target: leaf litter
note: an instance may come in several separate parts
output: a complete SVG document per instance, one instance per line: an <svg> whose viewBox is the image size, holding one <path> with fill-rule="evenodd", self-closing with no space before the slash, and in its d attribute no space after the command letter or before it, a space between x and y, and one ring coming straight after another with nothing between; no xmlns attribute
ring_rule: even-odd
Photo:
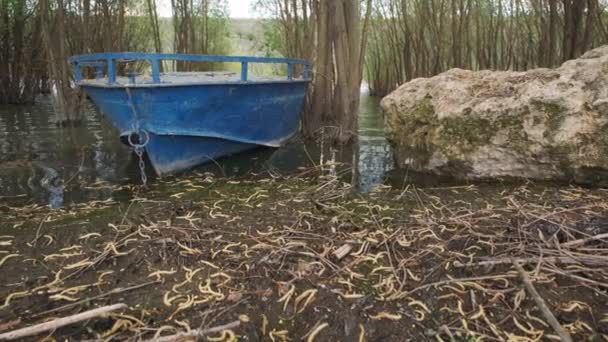
<svg viewBox="0 0 608 342"><path fill-rule="evenodd" d="M0 224L0 332L25 327L110 304L125 303L128 309L82 323L50 331L43 340L73 339L107 341L151 340L266 341L403 341L407 340L466 341L534 341L560 339L547 317L554 316L565 332L575 340L608 340L608 192L604 190L541 184L484 184L438 188L422 188L411 185L404 189L381 187L368 194L358 194L339 178L306 171L306 177L279 177L242 180L215 178L209 174L156 182L144 191L135 189L129 202L96 201L54 211L39 205L8 207ZM537 299L524 284L526 276L538 294ZM540 309L538 299L546 303L549 313Z"/></svg>

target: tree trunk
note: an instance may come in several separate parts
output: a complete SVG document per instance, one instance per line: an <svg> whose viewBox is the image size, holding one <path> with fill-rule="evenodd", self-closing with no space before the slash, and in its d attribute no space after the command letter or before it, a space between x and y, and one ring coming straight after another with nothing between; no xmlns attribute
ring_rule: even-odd
<svg viewBox="0 0 608 342"><path fill-rule="evenodd" d="M305 132L309 134L316 132L322 125L325 117L331 116L331 104L333 101L333 70L334 68L331 37L333 30L331 23L331 18L333 18L333 9L329 2L323 0L316 3L317 36L316 43L316 62L314 66L314 78L312 84L312 93L310 101L309 109L305 114L303 118L303 127Z"/></svg>
<svg viewBox="0 0 608 342"><path fill-rule="evenodd" d="M162 48L158 18L157 9L155 0L146 0L148 12L148 15L150 20L150 24L152 28L153 40L156 53L162 53ZM160 71L163 72L163 65L164 64L160 63Z"/></svg>
<svg viewBox="0 0 608 342"><path fill-rule="evenodd" d="M65 41L65 10L63 0L57 0L57 6L56 13L51 20L51 10L49 6L48 0L40 0L41 22L41 26L42 36L48 61L48 66L49 74L54 81L55 95L55 105L56 123L60 125L73 124L79 121L83 102L83 97L81 92L70 87L70 73L67 61L67 53Z"/></svg>

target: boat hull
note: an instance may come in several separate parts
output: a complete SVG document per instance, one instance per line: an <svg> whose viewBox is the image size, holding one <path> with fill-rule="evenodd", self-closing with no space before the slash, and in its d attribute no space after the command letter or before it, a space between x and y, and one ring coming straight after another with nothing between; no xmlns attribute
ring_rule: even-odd
<svg viewBox="0 0 608 342"><path fill-rule="evenodd" d="M140 86L118 87L85 85L81 86L93 101L125 138L143 128L149 135L149 142L145 145L145 149L156 172L160 176L175 173L218 158L260 146L279 147L297 131L307 82L287 82L211 84L164 86Z"/></svg>
<svg viewBox="0 0 608 342"><path fill-rule="evenodd" d="M217 159L225 156L234 154L261 146L254 144L242 143L224 139L190 136L168 135L160 135L150 134L150 140L146 147L149 159L154 168L155 172L159 175L168 175L183 170L190 169L194 167Z"/></svg>

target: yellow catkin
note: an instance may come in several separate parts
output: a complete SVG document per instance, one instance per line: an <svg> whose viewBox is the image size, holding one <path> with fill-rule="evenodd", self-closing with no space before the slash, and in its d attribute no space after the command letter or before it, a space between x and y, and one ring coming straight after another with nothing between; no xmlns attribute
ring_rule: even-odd
<svg viewBox="0 0 608 342"><path fill-rule="evenodd" d="M261 330L263 335L266 335L267 328L269 323L267 316L264 314L262 314L262 325Z"/></svg>
<svg viewBox="0 0 608 342"><path fill-rule="evenodd" d="M8 259L13 258L19 256L19 254L10 254L8 255L7 255L0 260L0 266L2 266Z"/></svg>
<svg viewBox="0 0 608 342"><path fill-rule="evenodd" d="M399 314L393 314L386 312L381 312L377 314L370 316L370 319L375 320L381 320L385 319L392 320L399 320L403 317Z"/></svg>
<svg viewBox="0 0 608 342"><path fill-rule="evenodd" d="M28 295L30 293L27 291L24 291L20 292L16 292L12 293L7 296L3 305L1 307L0 305L0 309L3 309L9 306L12 299L14 299L24 297Z"/></svg>
<svg viewBox="0 0 608 342"><path fill-rule="evenodd" d="M359 334L358 342L365 342L367 341L366 336L366 332L364 326L361 324L359 324L360 333Z"/></svg>
<svg viewBox="0 0 608 342"><path fill-rule="evenodd" d="M236 337L235 333L231 330L224 330L219 336L215 337L207 337L207 341L214 342L231 342L236 341Z"/></svg>
<svg viewBox="0 0 608 342"><path fill-rule="evenodd" d="M296 286L292 285L291 286L287 293L281 297L278 301L279 303L284 302L283 311L285 311L295 291L295 287Z"/></svg>
<svg viewBox="0 0 608 342"><path fill-rule="evenodd" d="M296 313L300 313L304 311L305 309L314 299L318 290L314 289L309 289L301 294L297 297L296 297L294 306L296 307ZM299 309L297 309L298 305L303 301L305 302L302 305Z"/></svg>
<svg viewBox="0 0 608 342"><path fill-rule="evenodd" d="M307 339L307 342L313 342L316 337L321 331L329 326L329 324L327 323L322 323L311 331Z"/></svg>
<svg viewBox="0 0 608 342"><path fill-rule="evenodd" d="M160 281L162 280L162 276L167 275L171 275L177 272L174 270L168 271L164 271L160 270L152 273L151 273L147 276L148 278L152 277L156 277L156 281Z"/></svg>

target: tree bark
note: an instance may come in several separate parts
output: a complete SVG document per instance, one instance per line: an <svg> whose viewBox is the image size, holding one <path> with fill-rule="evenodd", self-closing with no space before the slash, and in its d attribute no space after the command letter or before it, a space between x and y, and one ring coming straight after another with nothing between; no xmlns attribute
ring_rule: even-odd
<svg viewBox="0 0 608 342"><path fill-rule="evenodd" d="M67 53L65 39L65 9L63 0L57 0L57 6L56 13L51 20L50 14L52 12L49 6L48 0L40 0L41 22L41 26L42 36L46 54L48 58L48 66L49 74L54 82L55 92L55 105L56 123L60 125L73 124L79 121L83 103L83 97L81 92L70 87L70 72L67 63Z"/></svg>

